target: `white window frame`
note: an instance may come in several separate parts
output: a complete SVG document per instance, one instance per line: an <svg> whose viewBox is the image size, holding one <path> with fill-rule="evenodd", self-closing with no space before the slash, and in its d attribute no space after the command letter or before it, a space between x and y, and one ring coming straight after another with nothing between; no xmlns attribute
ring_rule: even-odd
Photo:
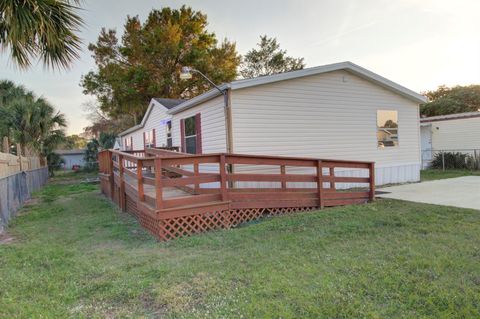
<svg viewBox="0 0 480 319"><path fill-rule="evenodd" d="M390 149L399 147L399 114L398 110L390 109L377 109L376 114L376 132L377 148L382 149ZM395 128L388 128L383 126L379 126L379 121L380 113L383 112L394 112L396 117L396 121L397 127ZM383 132L394 131L395 129L396 133L395 138L389 139L380 140L378 134L379 132ZM389 142L386 145L385 142ZM389 145L391 141L392 145Z"/></svg>

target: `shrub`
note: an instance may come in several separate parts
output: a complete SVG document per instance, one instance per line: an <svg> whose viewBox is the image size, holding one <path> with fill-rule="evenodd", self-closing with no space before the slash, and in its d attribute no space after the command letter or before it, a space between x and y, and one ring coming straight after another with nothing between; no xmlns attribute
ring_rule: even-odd
<svg viewBox="0 0 480 319"><path fill-rule="evenodd" d="M472 161L470 158L472 157L467 154L458 152L442 152L435 154L434 158L432 162L432 168L441 169L443 168L443 161L444 159L445 169L472 169L471 165Z"/></svg>

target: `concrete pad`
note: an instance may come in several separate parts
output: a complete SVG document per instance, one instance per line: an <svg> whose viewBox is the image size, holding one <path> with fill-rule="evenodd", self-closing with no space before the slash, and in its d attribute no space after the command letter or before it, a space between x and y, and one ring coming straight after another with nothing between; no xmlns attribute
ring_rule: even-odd
<svg viewBox="0 0 480 319"><path fill-rule="evenodd" d="M388 187L379 189L379 191L389 193L378 195L376 197L397 199L425 203L475 209L480 210L480 176L467 176L463 177L453 178L432 181Z"/></svg>

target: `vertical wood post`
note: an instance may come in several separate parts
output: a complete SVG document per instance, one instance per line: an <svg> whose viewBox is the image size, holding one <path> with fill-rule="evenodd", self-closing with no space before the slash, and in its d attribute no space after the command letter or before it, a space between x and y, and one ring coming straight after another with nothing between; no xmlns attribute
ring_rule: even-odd
<svg viewBox="0 0 480 319"><path fill-rule="evenodd" d="M329 174L331 179L333 179L335 176L334 167L330 167L329 170ZM330 188L333 190L335 190L335 182L332 180L330 183Z"/></svg>
<svg viewBox="0 0 480 319"><path fill-rule="evenodd" d="M156 157L154 161L155 163L155 181L156 201L156 206L157 210L161 210L163 208L163 204L162 175L162 161L160 157Z"/></svg>
<svg viewBox="0 0 480 319"><path fill-rule="evenodd" d="M286 171L286 167L285 165L281 165L280 168L280 172L282 176L283 179L281 183L281 188L284 190L286 190L287 186L287 183L285 179Z"/></svg>
<svg viewBox="0 0 480 319"><path fill-rule="evenodd" d="M18 155L19 170L21 172L23 170L22 163L22 156L20 155Z"/></svg>
<svg viewBox="0 0 480 319"><path fill-rule="evenodd" d="M143 174L142 170L143 168L143 164L142 160L138 159L137 160L137 189L138 197L139 201L144 201L144 191L143 178Z"/></svg>
<svg viewBox="0 0 480 319"><path fill-rule="evenodd" d="M323 192L324 194L323 187L323 167L322 162L323 161L319 160L317 162L317 184L319 201L319 205L320 209L323 209L324 207L324 199Z"/></svg>
<svg viewBox="0 0 480 319"><path fill-rule="evenodd" d="M374 201L375 197L375 165L374 163L370 163L369 166L369 197L370 201Z"/></svg>
<svg viewBox="0 0 480 319"><path fill-rule="evenodd" d="M119 204L120 208L124 211L126 210L126 201L125 188L124 173L124 169L123 156L119 154L119 171L120 183L119 200Z"/></svg>
<svg viewBox="0 0 480 319"><path fill-rule="evenodd" d="M193 165L194 171L194 175L196 178L199 174L199 165L198 163L194 163ZM194 193L197 194L199 193L199 183L195 182L197 183L194 183Z"/></svg>
<svg viewBox="0 0 480 319"><path fill-rule="evenodd" d="M109 182L110 188L110 192L109 192L111 199L113 199L114 189L115 184L114 183L114 171L113 160L112 155L113 155L111 151L108 151L108 157L107 155L108 165Z"/></svg>
<svg viewBox="0 0 480 319"><path fill-rule="evenodd" d="M228 199L227 181L226 174L226 158L225 154L221 154L220 157L219 166L221 185L221 195L222 201L227 201Z"/></svg>

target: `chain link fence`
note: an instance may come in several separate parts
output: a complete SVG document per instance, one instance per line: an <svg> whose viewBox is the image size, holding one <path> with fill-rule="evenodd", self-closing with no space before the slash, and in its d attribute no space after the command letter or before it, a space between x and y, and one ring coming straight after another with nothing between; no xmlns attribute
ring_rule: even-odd
<svg viewBox="0 0 480 319"><path fill-rule="evenodd" d="M17 211L22 205L26 201L31 198L32 193L42 187L47 182L48 176L48 167L43 167L41 168L25 171L24 171L0 178L0 234L11 218L14 217Z"/></svg>

